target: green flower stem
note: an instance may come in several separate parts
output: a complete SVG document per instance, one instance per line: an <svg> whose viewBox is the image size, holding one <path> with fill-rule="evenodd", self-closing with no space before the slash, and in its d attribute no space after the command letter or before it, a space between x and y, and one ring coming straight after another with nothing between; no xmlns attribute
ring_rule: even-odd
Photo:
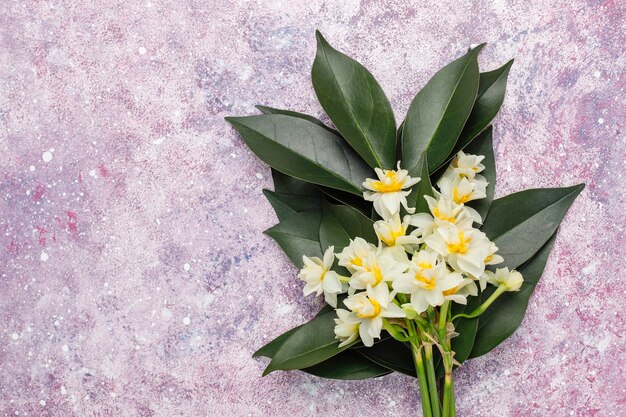
<svg viewBox="0 0 626 417"><path fill-rule="evenodd" d="M452 376L451 372L446 371L444 383L443 413L443 417L451 417L455 414L452 414L453 405L454 397Z"/></svg>
<svg viewBox="0 0 626 417"><path fill-rule="evenodd" d="M450 416L452 417L456 417L455 392L454 394L454 382L452 377L450 384L450 399L449 397L450 405Z"/></svg>
<svg viewBox="0 0 626 417"><path fill-rule="evenodd" d="M460 314L453 316L452 321L462 317L465 318L474 318L479 316L484 313L491 304L502 294L507 291L507 287L504 285L500 285L488 299L471 313L469 314Z"/></svg>
<svg viewBox="0 0 626 417"><path fill-rule="evenodd" d="M428 390L427 379L422 355L420 345L421 341L416 331L414 323L410 320L406 320L407 326L409 333L413 357L418 379L422 404L423 414L424 417L433 417L429 392Z"/></svg>
<svg viewBox="0 0 626 417"><path fill-rule="evenodd" d="M436 377L434 364L433 359L433 355L432 344L427 342L424 346L424 357L426 364L426 370L428 382L428 387L430 395L431 405L433 417L441 417L441 405L439 401L439 396L437 390L437 381Z"/></svg>
<svg viewBox="0 0 626 417"><path fill-rule="evenodd" d="M444 346L447 333L447 318L450 306L450 301L445 301L440 310L439 323L439 333L440 343Z"/></svg>

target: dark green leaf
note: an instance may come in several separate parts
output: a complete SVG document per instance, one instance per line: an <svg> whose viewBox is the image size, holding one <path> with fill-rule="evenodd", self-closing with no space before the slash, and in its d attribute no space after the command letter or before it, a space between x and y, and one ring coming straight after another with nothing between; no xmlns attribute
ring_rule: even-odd
<svg viewBox="0 0 626 417"><path fill-rule="evenodd" d="M320 194L317 188L317 186L290 176L282 173L271 167L271 171L274 185L274 191L282 194L297 195L302 195L307 196Z"/></svg>
<svg viewBox="0 0 626 417"><path fill-rule="evenodd" d="M348 348L348 346L338 347L339 342L335 337L334 330L336 313L332 311L319 316L295 330L288 338L284 340L279 349L275 353L271 362L265 370L263 374L264 375L277 370L287 370L307 368L322 362L338 354L342 351Z"/></svg>
<svg viewBox="0 0 626 417"><path fill-rule="evenodd" d="M454 357L459 363L463 363L469 356L473 346L478 326L478 318L469 319L465 318L460 318L455 324L455 331L460 335L451 339L452 349L455 353ZM470 313L480 306L481 302L480 296L470 296L468 299L468 303L465 309L465 312Z"/></svg>
<svg viewBox="0 0 626 417"><path fill-rule="evenodd" d="M319 233L321 214L321 210L307 210L302 212L296 213L284 219L280 223L265 231L266 234L273 238L282 249L290 260L300 269L303 265L302 256L305 255L309 257L316 256L321 258L323 255L319 240Z"/></svg>
<svg viewBox="0 0 626 417"><path fill-rule="evenodd" d="M466 152L470 154L483 155L485 156L482 162L485 167L484 171L479 174L486 178L489 184L486 190L486 198L470 202L468 205L476 209L484 221L491 206L494 197L496 182L496 170L492 140L492 127L489 126L467 147Z"/></svg>
<svg viewBox="0 0 626 417"><path fill-rule="evenodd" d="M393 168L395 164L395 145L396 125L394 116L389 102L380 86L369 71L356 61L331 47L318 31L317 35L317 52L312 71L312 81L318 99L335 126L346 140L371 167Z"/></svg>
<svg viewBox="0 0 626 417"><path fill-rule="evenodd" d="M322 211L321 223L319 229L319 240L323 250L332 245L336 254L349 244L350 239L360 237L371 243L376 244L378 240L373 228L373 221L358 211L348 206L342 205L324 204Z"/></svg>
<svg viewBox="0 0 626 417"><path fill-rule="evenodd" d="M349 380L360 380L378 377L391 373L392 371L369 360L365 357L354 350L346 350L314 366L302 369L303 371L316 376L332 379Z"/></svg>
<svg viewBox="0 0 626 417"><path fill-rule="evenodd" d="M419 183L413 186L411 192L407 198L408 206L416 208L416 213L430 213L430 211L426 200L424 196L429 196L433 197L432 185L429 178L427 156L424 152L415 170L415 174L419 176L421 179Z"/></svg>
<svg viewBox="0 0 626 417"><path fill-rule="evenodd" d="M392 370L414 377L416 377L416 373L410 346L394 339L391 337L376 343L372 347L364 348L354 349L370 360L380 365Z"/></svg>
<svg viewBox="0 0 626 417"><path fill-rule="evenodd" d="M422 155L426 151L428 158L429 172L432 172L444 162L454 147L472 108L477 93L479 81L479 73L477 59L482 44L438 71L416 96L410 106L404 123L402 137L402 146L403 162L411 174L415 174Z"/></svg>
<svg viewBox="0 0 626 417"><path fill-rule="evenodd" d="M322 127L303 119L284 115L258 115L243 117L229 117L225 119L236 128L250 149L261 159L277 170L301 180L338 189L360 195L362 194L362 184L364 179L372 175L371 170L343 140Z"/></svg>
<svg viewBox="0 0 626 417"><path fill-rule="evenodd" d="M271 359L278 351L284 342L286 340L300 328L307 325L307 323L293 328L274 339L256 351L252 356L255 357L263 356ZM316 317L320 316L329 312L334 312L334 308L333 308L326 303L315 316Z"/></svg>
<svg viewBox="0 0 626 417"><path fill-rule="evenodd" d="M498 253L504 258L504 262L497 267L503 267L516 268L532 257L547 241L554 233L570 206L584 187L584 184L563 188L529 189L494 200L481 230L498 246Z"/></svg>
<svg viewBox="0 0 626 417"><path fill-rule="evenodd" d="M274 108L266 106L257 105L256 108L265 114L281 114L295 117L303 119L318 125L328 130L334 134L339 136L340 135L338 131L329 127L320 120L312 116L305 114L293 111Z"/></svg>
<svg viewBox="0 0 626 417"><path fill-rule="evenodd" d="M519 269L524 278L524 283L519 292L508 292L500 296L479 318L479 326L470 356L471 358L480 356L490 351L514 333L523 321L530 297L543 272L557 233L552 236L532 259ZM483 300L487 299L493 291L483 293Z"/></svg>
<svg viewBox="0 0 626 417"><path fill-rule="evenodd" d="M503 102L506 90L507 79L513 60L511 60L499 68L490 72L480 73L479 88L473 108L454 149L451 156L463 149L477 137L491 122L497 114Z"/></svg>
<svg viewBox="0 0 626 417"><path fill-rule="evenodd" d="M292 215L299 212L312 209L320 209L322 202L321 196L296 196L294 195L277 193L270 190L265 189L262 191L274 209L279 220L283 220Z"/></svg>
<svg viewBox="0 0 626 417"><path fill-rule="evenodd" d="M330 201L339 204L344 204L353 208L359 211L365 215L369 217L372 211L373 207L372 203L365 200L361 197L352 194L326 187L319 186L319 188L326 196L330 197Z"/></svg>

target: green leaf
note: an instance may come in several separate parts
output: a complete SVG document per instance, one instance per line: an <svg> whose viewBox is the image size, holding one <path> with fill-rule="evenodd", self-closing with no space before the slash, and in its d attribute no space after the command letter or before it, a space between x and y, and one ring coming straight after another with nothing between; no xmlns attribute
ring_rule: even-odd
<svg viewBox="0 0 626 417"><path fill-rule="evenodd" d="M395 166L395 145L396 123L390 104L384 92L371 73L358 62L331 47L317 30L317 51L312 70L312 78L313 86L319 101L333 123L345 139L370 166L390 169Z"/></svg>
<svg viewBox="0 0 626 417"><path fill-rule="evenodd" d="M378 240L373 228L373 221L358 211L348 206L342 205L324 204L322 211L321 223L319 229L319 240L323 250L332 245L336 254L349 244L350 239L360 237L371 243L376 244Z"/></svg>
<svg viewBox="0 0 626 417"><path fill-rule="evenodd" d="M392 370L414 377L416 377L416 373L411 351L409 346L390 337L376 343L371 347L354 349L370 360L380 365Z"/></svg>
<svg viewBox="0 0 626 417"><path fill-rule="evenodd" d="M373 209L372 203L365 200L361 197L356 196L352 194L326 187L319 186L319 190L321 190L324 194L330 198L330 201L336 204L343 204L351 207L357 210L362 213L368 217L371 213Z"/></svg>
<svg viewBox="0 0 626 417"><path fill-rule="evenodd" d="M432 185L429 177L427 157L426 153L423 153L418 163L418 165L415 169L415 173L422 179L417 184L413 186L411 193L407 197L408 207L416 207L416 213L431 213L424 195L433 197Z"/></svg>
<svg viewBox="0 0 626 417"><path fill-rule="evenodd" d="M258 105L257 104L256 108L264 114L279 114L286 115L303 119L320 126L326 129L332 133L339 136L340 135L338 131L329 127L320 120L312 116L305 114L293 111L274 108L266 106Z"/></svg>
<svg viewBox="0 0 626 417"><path fill-rule="evenodd" d="M403 128L402 137L402 146L403 162L411 174L415 174L423 152L427 153L429 172L432 172L444 162L454 147L466 121L472 109L479 85L479 74L477 56L483 45L471 50L465 55L449 64L435 74L414 99L409 107Z"/></svg>
<svg viewBox="0 0 626 417"><path fill-rule="evenodd" d="M283 194L295 195L299 196L302 195L306 196L313 195L319 195L317 186L282 173L272 168L271 170L274 187L274 191Z"/></svg>
<svg viewBox="0 0 626 417"><path fill-rule="evenodd" d="M243 117L229 117L225 119L236 128L250 149L262 160L277 170L301 180L342 190L358 195L362 195L362 182L372 174L371 170L341 138L314 123L295 117L283 115L258 115Z"/></svg>
<svg viewBox="0 0 626 417"><path fill-rule="evenodd" d="M493 149L492 138L492 127L488 126L467 148L465 152L471 154L484 155L485 157L482 162L485 167L484 171L479 174L486 178L489 183L486 190L486 198L470 202L467 204L477 210L483 220L486 218L492 203L494 197L496 181L496 168Z"/></svg>
<svg viewBox="0 0 626 417"><path fill-rule="evenodd" d="M287 194L278 193L265 189L262 191L272 206L279 220L283 220L292 215L299 212L312 209L320 209L322 202L321 196L298 196Z"/></svg>
<svg viewBox="0 0 626 417"><path fill-rule="evenodd" d="M319 233L321 214L321 210L306 210L287 217L278 224L266 230L265 233L274 239L283 250L292 263L300 269L303 265L302 256L305 255L309 257L316 256L321 258L323 255L319 240Z"/></svg>
<svg viewBox="0 0 626 417"><path fill-rule="evenodd" d="M504 262L497 267L503 267L516 268L532 257L548 240L554 233L570 206L584 187L584 183L569 187L561 188L529 189L494 200L481 230L498 246L498 254L504 258Z"/></svg>
<svg viewBox="0 0 626 417"><path fill-rule="evenodd" d="M332 379L349 380L360 380L378 377L391 373L392 371L369 360L364 356L353 350L346 350L314 366L302 369L303 371L316 376Z"/></svg>
<svg viewBox="0 0 626 417"><path fill-rule="evenodd" d="M345 346L341 348L338 347L339 342L335 337L334 330L336 313L332 311L319 316L304 325L298 328L286 339L282 343L262 375L278 370L289 370L307 368L322 362L338 354L350 346Z"/></svg>
<svg viewBox="0 0 626 417"><path fill-rule="evenodd" d="M479 326L469 358L477 357L489 352L514 333L523 321L530 297L543 272L556 237L556 231L552 236L532 259L519 269L524 278L524 283L519 292L508 292L500 296L479 318ZM487 298L493 293L493 289L483 294L483 299Z"/></svg>
<svg viewBox="0 0 626 417"><path fill-rule="evenodd" d="M478 328L479 323L478 318L469 319L465 318L460 318L455 324L455 331L460 335L451 339L452 349L455 353L454 357L459 363L463 363L468 357L472 349ZM481 302L481 297L480 296L472 296L468 297L468 302L464 310L465 312L470 313L480 306Z"/></svg>
<svg viewBox="0 0 626 417"><path fill-rule="evenodd" d="M511 60L498 69L488 72L480 73L478 93L471 112L460 135L454 150L451 155L452 156L462 150L476 138L491 122L497 114L504 100L508 75L514 60Z"/></svg>
<svg viewBox="0 0 626 417"><path fill-rule="evenodd" d="M307 323L293 328L274 339L256 351L251 357L258 357L263 356L271 359L279 350L283 343L300 328L307 325ZM317 317L330 312L334 312L334 308L333 308L327 304L325 304L316 315L315 317Z"/></svg>

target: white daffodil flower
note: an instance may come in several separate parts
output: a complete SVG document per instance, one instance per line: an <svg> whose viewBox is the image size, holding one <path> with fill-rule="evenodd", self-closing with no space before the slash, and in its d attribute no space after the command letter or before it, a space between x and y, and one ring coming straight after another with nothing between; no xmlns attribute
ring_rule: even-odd
<svg viewBox="0 0 626 417"><path fill-rule="evenodd" d="M438 306L443 304L445 300L445 292L454 289L463 283L463 278L461 274L449 271L444 262L438 262L436 254L419 255L427 251L423 251L416 254L409 267L409 270L395 281L393 285L394 290L403 293L410 294L410 303L417 313L421 313L427 310L428 306ZM437 263L430 263L434 260Z"/></svg>
<svg viewBox="0 0 626 417"><path fill-rule="evenodd" d="M357 267L355 272L352 275L349 282L350 290L350 294L357 290L363 290L370 287L377 298L382 299L388 296L389 292L388 282L392 282L406 270L407 264L402 262L398 262L397 255L392 251L386 251L380 246L377 251L369 254L368 256L362 259L362 265Z"/></svg>
<svg viewBox="0 0 626 417"><path fill-rule="evenodd" d="M463 278L463 281L457 286L449 290L443 292L445 300L449 300L463 305L467 304L467 296L478 296L478 289L474 281L470 278Z"/></svg>
<svg viewBox="0 0 626 417"><path fill-rule="evenodd" d="M342 285L340 281L339 276L336 272L331 270L334 260L334 247L330 246L324 253L323 260L317 257L311 257L303 256L304 267L300 271L298 277L306 283L303 290L305 297L314 292L318 296L323 293L327 303L333 307L337 307L337 294L342 293Z"/></svg>
<svg viewBox="0 0 626 417"><path fill-rule="evenodd" d="M397 213L389 219L376 221L373 226L374 230L380 241L387 245L389 248L397 245L401 246L410 252L414 251L420 242L417 236L411 235L407 235L406 233L410 220L410 216L405 216L403 221L400 220L400 214Z"/></svg>
<svg viewBox="0 0 626 417"><path fill-rule="evenodd" d="M344 248L341 252L336 255L339 265L345 267L352 273L356 272L357 268L361 266L364 258L368 257L371 253L375 253L377 249L373 244L369 243L362 238L358 237L353 240L350 240L350 244Z"/></svg>
<svg viewBox="0 0 626 417"><path fill-rule="evenodd" d="M492 284L496 286L504 286L506 291L519 291L524 281L523 276L516 270L509 271L508 266L503 268L497 268L495 274L491 271L485 271L485 274L488 276L487 281Z"/></svg>
<svg viewBox="0 0 626 417"><path fill-rule="evenodd" d="M350 344L358 338L359 334L359 328L361 321L356 315L357 314L344 309L335 309L338 317L334 319L335 323L334 332L335 334L335 338L340 340L339 348Z"/></svg>
<svg viewBox="0 0 626 417"><path fill-rule="evenodd" d="M474 179L475 175L485 169L485 166L481 163L485 156L481 155L476 155L466 154L462 151L460 151L451 162L444 175L451 178L457 176L465 177L471 180Z"/></svg>
<svg viewBox="0 0 626 417"><path fill-rule="evenodd" d="M438 228L434 233L426 238L425 242L427 246L446 258L446 261L456 270L479 278L483 273L485 269L485 258L487 258L491 248L491 243L485 234L476 229L463 230L454 225L451 226Z"/></svg>
<svg viewBox="0 0 626 417"><path fill-rule="evenodd" d="M426 200L432 215L437 226L446 226L453 224L462 229L467 229L471 228L473 223L476 219L469 207L456 203L449 198L448 198L440 194L437 199L429 196L424 197ZM478 223L482 223L482 220L478 214Z"/></svg>
<svg viewBox="0 0 626 417"><path fill-rule="evenodd" d="M457 204L464 204L470 201L485 198L486 196L486 188L488 184L487 179L480 175L476 175L472 181L466 177L456 176L452 178L446 177L442 177L437 183L442 195Z"/></svg>
<svg viewBox="0 0 626 417"><path fill-rule="evenodd" d="M495 253L498 251L498 247L492 242L490 242L490 248L489 252L487 256L484 260L485 265L496 265L503 262L504 261L503 257Z"/></svg>
<svg viewBox="0 0 626 417"><path fill-rule="evenodd" d="M373 202L374 208L379 215L384 219L388 219L400 211L400 204L410 213L414 213L414 208L409 208L406 198L410 193L410 189L408 189L420 181L420 178L413 178L408 175L408 171L404 169L400 169L400 163L398 161L397 170L383 170L379 168L374 168L379 180L369 178L363 183L363 187L367 189L363 195L365 200Z"/></svg>
<svg viewBox="0 0 626 417"><path fill-rule="evenodd" d="M401 318L405 317L405 312L397 305L392 302L395 296L395 293L388 294L382 298L374 293L372 288L369 284L366 291L355 294L347 298L344 303L355 315L359 322L359 334L362 341L365 346L370 347L374 344L374 338L380 338L380 334L383 326L383 318Z"/></svg>

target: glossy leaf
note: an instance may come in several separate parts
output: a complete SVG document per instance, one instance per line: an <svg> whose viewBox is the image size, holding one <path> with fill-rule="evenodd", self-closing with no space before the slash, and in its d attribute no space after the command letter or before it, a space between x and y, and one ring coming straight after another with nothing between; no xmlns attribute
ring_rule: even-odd
<svg viewBox="0 0 626 417"><path fill-rule="evenodd" d="M475 139L490 124L497 114L504 100L508 75L513 61L512 59L504 65L496 70L480 73L479 82L479 86L475 102L469 117L466 122L451 156L463 149Z"/></svg>
<svg viewBox="0 0 626 417"><path fill-rule="evenodd" d="M307 323L304 324L291 329L277 337L256 351L251 357L258 357L263 356L271 359L279 350L283 343L300 328L307 325ZM333 308L327 304L325 304L316 315L316 317L323 315L330 312L334 312L334 308Z"/></svg>
<svg viewBox="0 0 626 417"><path fill-rule="evenodd" d="M319 231L321 216L321 210L307 210L302 212L294 214L286 218L276 225L266 230L265 233L274 239L283 250L292 263L300 269L303 265L302 256L305 255L310 257L316 256L321 258L323 255L319 240Z"/></svg>
<svg viewBox="0 0 626 417"><path fill-rule="evenodd" d="M322 127L303 119L284 115L259 115L243 117L232 117L226 118L238 131L250 149L261 159L275 169L286 174L305 181L338 189L360 195L364 179L372 175L371 170L343 140Z"/></svg>
<svg viewBox="0 0 626 417"><path fill-rule="evenodd" d="M465 318L460 318L455 324L455 331L460 335L451 339L452 349L455 353L454 359L461 363L463 363L469 356L472 349L478 328L479 323L478 318L469 319ZM480 306L481 302L481 296L470 296L464 310L466 313L470 313Z"/></svg>
<svg viewBox="0 0 626 417"><path fill-rule="evenodd" d="M479 77L477 58L481 45L446 66L435 74L413 100L408 110L404 123L402 137L402 152L404 165L413 174L417 172L418 165L423 153L426 152L430 172L432 172L444 162L454 147L466 121L471 112L478 89Z"/></svg>
<svg viewBox="0 0 626 417"><path fill-rule="evenodd" d="M348 206L342 205L324 204L322 211L321 223L319 229L319 240L323 249L333 245L335 253L340 252L343 248L349 244L350 239L360 237L371 243L377 244L377 237L373 229L373 221L358 211Z"/></svg>
<svg viewBox="0 0 626 417"><path fill-rule="evenodd" d="M326 187L321 187L320 185L319 189L328 197L329 197L329 201L334 202L337 204L344 204L353 208L357 210L368 217L369 217L373 209L372 203L367 201L361 196L360 197L352 194Z"/></svg>
<svg viewBox="0 0 626 417"><path fill-rule="evenodd" d="M322 197L317 186L282 173L272 168L271 172L274 185L274 191L282 194L310 196L313 195Z"/></svg>
<svg viewBox="0 0 626 417"><path fill-rule="evenodd" d="M375 343L372 347L355 349L370 360L380 365L392 370L411 376L416 377L416 373L411 351L409 346L392 338L388 338L379 342Z"/></svg>
<svg viewBox="0 0 626 417"><path fill-rule="evenodd" d="M407 197L408 207L416 207L416 213L430 213L430 211L426 200L423 196L429 196L433 197L432 185L429 177L427 157L426 153L423 153L418 165L415 169L415 174L421 178L417 184L413 186L411 193Z"/></svg>
<svg viewBox="0 0 626 417"><path fill-rule="evenodd" d="M272 206L279 220L283 220L292 215L299 212L312 209L320 209L322 202L322 196L300 196L278 193L265 189L262 191Z"/></svg>
<svg viewBox="0 0 626 417"><path fill-rule="evenodd" d="M346 350L314 366L302 369L303 371L316 376L330 379L351 380L360 380L378 377L391 373L392 371L369 360L364 356L353 350Z"/></svg>
<svg viewBox="0 0 626 417"><path fill-rule="evenodd" d="M339 342L335 337L334 330L336 313L333 311L318 316L304 325L298 328L287 338L283 342L262 375L278 370L289 370L307 368L322 362L338 354L342 351L348 348L348 346L338 347Z"/></svg>
<svg viewBox="0 0 626 417"><path fill-rule="evenodd" d="M524 283L519 292L509 292L502 295L479 317L479 325L470 358L480 356L490 351L514 333L523 321L530 297L543 272L556 236L556 232L532 259L519 269L524 278ZM483 301L492 294L492 290L483 294Z"/></svg>
<svg viewBox="0 0 626 417"><path fill-rule="evenodd" d="M516 268L532 257L547 241L554 233L570 206L584 187L584 183L569 187L561 188L529 189L494 200L492 204L488 215L481 230L497 245L499 254L504 258L504 263L497 265L502 267Z"/></svg>
<svg viewBox="0 0 626 417"><path fill-rule="evenodd" d="M331 47L318 31L317 35L317 51L312 70L312 83L319 101L333 123L345 139L371 167L391 168L395 167L395 147L396 123L390 104L384 92L371 73L358 62Z"/></svg>
<svg viewBox="0 0 626 417"><path fill-rule="evenodd" d="M340 135L338 131L330 127L325 124L320 120L312 116L303 113L287 110L274 108L266 106L258 105L257 104L256 108L260 111L265 114L280 114L300 118L306 120L310 122L318 125L326 129L332 133L338 135Z"/></svg>
<svg viewBox="0 0 626 417"><path fill-rule="evenodd" d="M483 155L485 156L482 162L486 169L479 174L484 176L489 183L486 190L486 198L470 202L468 205L476 209L484 221L491 206L494 197L496 182L496 168L493 148L492 135L492 128L491 126L486 129L469 145L465 151L470 154Z"/></svg>

